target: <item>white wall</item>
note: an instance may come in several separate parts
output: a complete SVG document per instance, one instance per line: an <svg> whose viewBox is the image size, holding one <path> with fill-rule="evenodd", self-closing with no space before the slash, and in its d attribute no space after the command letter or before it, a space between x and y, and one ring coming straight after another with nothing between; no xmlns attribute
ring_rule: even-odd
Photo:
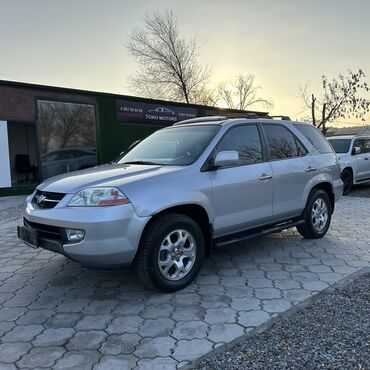
<svg viewBox="0 0 370 370"><path fill-rule="evenodd" d="M11 187L11 181L10 166L9 155L8 138L7 121L0 121L0 188Z"/></svg>

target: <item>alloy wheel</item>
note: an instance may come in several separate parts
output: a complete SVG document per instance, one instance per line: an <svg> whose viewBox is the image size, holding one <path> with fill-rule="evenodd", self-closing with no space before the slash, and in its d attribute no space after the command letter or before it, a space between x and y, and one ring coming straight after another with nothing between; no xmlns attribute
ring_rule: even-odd
<svg viewBox="0 0 370 370"><path fill-rule="evenodd" d="M164 239L161 244L158 254L158 266L161 273L165 278L171 281L176 281L181 279L189 273L194 265L197 249L195 240L191 233L182 229L177 229L170 232Z"/></svg>
<svg viewBox="0 0 370 370"><path fill-rule="evenodd" d="M322 232L325 228L327 224L328 220L328 207L325 200L321 198L317 198L312 207L311 216L312 224L316 231L318 232Z"/></svg>

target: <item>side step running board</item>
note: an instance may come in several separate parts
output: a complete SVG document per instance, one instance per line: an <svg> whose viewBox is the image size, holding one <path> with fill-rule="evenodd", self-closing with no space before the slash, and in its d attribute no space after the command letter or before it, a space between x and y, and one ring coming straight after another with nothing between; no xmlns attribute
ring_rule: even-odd
<svg viewBox="0 0 370 370"><path fill-rule="evenodd" d="M214 243L215 247L222 247L256 237L278 232L304 223L304 220L295 220L297 221L292 221L278 224L267 228L260 228L244 231L214 239Z"/></svg>

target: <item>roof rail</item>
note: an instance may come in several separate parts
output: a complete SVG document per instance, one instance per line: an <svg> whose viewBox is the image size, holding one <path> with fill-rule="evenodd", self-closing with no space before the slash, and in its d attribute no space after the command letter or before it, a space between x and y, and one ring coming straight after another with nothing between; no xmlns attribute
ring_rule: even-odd
<svg viewBox="0 0 370 370"><path fill-rule="evenodd" d="M228 113L224 116L226 116L226 118L233 119L241 118L248 119L256 119L261 118L263 117L259 116L255 113Z"/></svg>
<svg viewBox="0 0 370 370"><path fill-rule="evenodd" d="M227 119L229 117L223 116L207 116L203 117L199 117L191 119L185 120L180 121L173 124L173 126L185 124L195 123L199 122L222 121Z"/></svg>
<svg viewBox="0 0 370 370"><path fill-rule="evenodd" d="M228 113L222 116L209 116L199 117L191 119L180 121L173 124L173 126L185 124L188 124L200 122L223 121L229 119L258 119L262 118L273 119L278 119L282 120L291 121L290 117L288 116L281 115L271 116L268 115L260 116L255 113Z"/></svg>

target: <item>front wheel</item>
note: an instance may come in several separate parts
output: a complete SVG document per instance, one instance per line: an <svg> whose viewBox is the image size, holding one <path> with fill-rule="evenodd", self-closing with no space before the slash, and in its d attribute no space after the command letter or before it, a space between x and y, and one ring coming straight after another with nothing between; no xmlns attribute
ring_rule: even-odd
<svg viewBox="0 0 370 370"><path fill-rule="evenodd" d="M317 190L312 192L309 198L305 209L303 215L305 223L297 226L297 230L304 238L315 239L323 237L327 232L329 228L331 220L332 209L329 197L325 191L321 190Z"/></svg>
<svg viewBox="0 0 370 370"><path fill-rule="evenodd" d="M137 267L138 273L145 286L152 289L156 289L165 292L171 292L179 290L190 284L194 279L200 270L205 254L205 245L203 233L197 223L187 216L180 214L166 214L157 218L148 226L143 235L139 248L137 259Z"/></svg>

